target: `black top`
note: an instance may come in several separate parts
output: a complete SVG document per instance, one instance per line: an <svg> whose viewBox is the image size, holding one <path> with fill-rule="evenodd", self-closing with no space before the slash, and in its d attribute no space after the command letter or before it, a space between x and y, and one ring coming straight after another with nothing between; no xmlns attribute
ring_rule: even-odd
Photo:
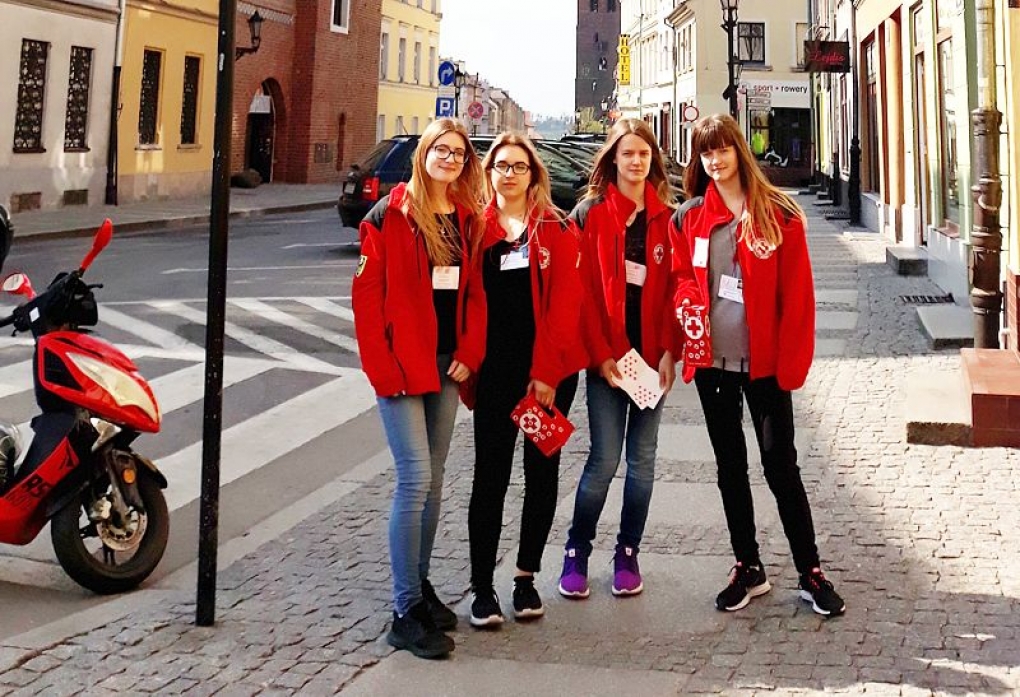
<svg viewBox="0 0 1020 697"><path fill-rule="evenodd" d="M456 320L458 289L440 290L433 288L433 295L434 304L438 325L438 332L437 355L452 354L457 347ZM456 251L454 260L448 265L461 267L461 251L459 222L456 211L444 216L440 216L440 221L446 234L451 240ZM431 262L430 269L434 266Z"/></svg>
<svg viewBox="0 0 1020 697"><path fill-rule="evenodd" d="M490 320L487 326L487 350L486 361L494 359L530 366L536 331L532 300L531 271L529 266L507 269L504 257L511 252L518 251L526 254L531 251L526 243L530 233L526 230L516 242L500 241L485 251L483 262L483 277Z"/></svg>
<svg viewBox="0 0 1020 697"><path fill-rule="evenodd" d="M632 283L626 283L626 326L627 336L630 344L638 353L642 353L641 336L641 301L643 287ZM625 235L625 260L646 266L646 248L647 220L646 211L642 210L635 217L632 223L627 227Z"/></svg>

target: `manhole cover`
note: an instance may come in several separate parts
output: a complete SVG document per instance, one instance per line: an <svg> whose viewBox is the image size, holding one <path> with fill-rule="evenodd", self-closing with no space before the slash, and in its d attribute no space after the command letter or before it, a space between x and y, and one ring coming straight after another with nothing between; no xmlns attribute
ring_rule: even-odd
<svg viewBox="0 0 1020 697"><path fill-rule="evenodd" d="M952 294L944 295L902 295L898 297L901 303L908 304L934 304L953 303L954 301Z"/></svg>

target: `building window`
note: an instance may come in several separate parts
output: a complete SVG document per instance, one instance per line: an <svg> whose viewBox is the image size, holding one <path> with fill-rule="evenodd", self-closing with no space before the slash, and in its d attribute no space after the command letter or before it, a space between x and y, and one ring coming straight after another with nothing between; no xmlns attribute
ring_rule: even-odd
<svg viewBox="0 0 1020 697"><path fill-rule="evenodd" d="M332 28L346 32L349 26L350 0L333 0L332 17Z"/></svg>
<svg viewBox="0 0 1020 697"><path fill-rule="evenodd" d="M590 11L593 12L598 12L598 10L599 0L591 0L590 3Z"/></svg>
<svg viewBox="0 0 1020 697"><path fill-rule="evenodd" d="M941 147L943 216L947 223L958 226L960 222L960 196L959 185L956 108L953 50L952 37L938 43L937 49L939 90L938 91L939 107L937 112L940 118L939 126Z"/></svg>
<svg viewBox="0 0 1020 697"><path fill-rule="evenodd" d="M419 126L419 117L415 115L412 119L412 131L414 135L420 135Z"/></svg>
<svg viewBox="0 0 1020 697"><path fill-rule="evenodd" d="M23 38L21 47L20 70L13 147L14 152L43 152L42 132L46 71L49 43Z"/></svg>
<svg viewBox="0 0 1020 697"><path fill-rule="evenodd" d="M398 82L404 82L405 80L406 46L407 42L406 38L400 38L398 44Z"/></svg>
<svg viewBox="0 0 1020 697"><path fill-rule="evenodd" d="M389 34L386 32L382 32L380 38L380 57L379 70L380 79L383 80L387 79L388 69Z"/></svg>
<svg viewBox="0 0 1020 697"><path fill-rule="evenodd" d="M378 142L384 139L385 135L385 115L379 114L377 117L377 126L376 141Z"/></svg>
<svg viewBox="0 0 1020 697"><path fill-rule="evenodd" d="M138 128L140 145L158 145L158 121L162 52L148 49L144 51Z"/></svg>
<svg viewBox="0 0 1020 697"><path fill-rule="evenodd" d="M878 97L879 85L878 72L879 68L876 43L873 39L863 47L866 86L862 105L865 134L864 140L865 148L864 174L866 175L864 183L865 190L874 191L879 191L881 173L879 133L879 108Z"/></svg>
<svg viewBox="0 0 1020 697"><path fill-rule="evenodd" d="M738 58L743 63L765 63L765 24L758 22L753 23L747 22L738 22Z"/></svg>
<svg viewBox="0 0 1020 697"><path fill-rule="evenodd" d="M407 133L404 125L403 116L395 116L395 130L394 135L406 135Z"/></svg>
<svg viewBox="0 0 1020 697"><path fill-rule="evenodd" d="M421 60L422 44L419 42L415 42L413 60L413 74L415 84L421 84L420 74L421 70Z"/></svg>
<svg viewBox="0 0 1020 697"><path fill-rule="evenodd" d="M796 67L804 69L806 60L804 50L805 42L808 38L809 27L808 23L798 22L795 26L795 45Z"/></svg>
<svg viewBox="0 0 1020 697"><path fill-rule="evenodd" d="M607 12L615 12L617 9L617 0L607 0Z"/></svg>
<svg viewBox="0 0 1020 697"><path fill-rule="evenodd" d="M431 0L431 12L435 14L438 10L438 0Z"/></svg>
<svg viewBox="0 0 1020 697"><path fill-rule="evenodd" d="M196 56L185 56L182 102L182 111L180 141L182 145L193 145L197 143L197 127L199 90L201 59Z"/></svg>
<svg viewBox="0 0 1020 697"><path fill-rule="evenodd" d="M70 60L64 147L64 151L79 151L87 149L87 135L91 73L93 50L89 48L71 46Z"/></svg>
<svg viewBox="0 0 1020 697"><path fill-rule="evenodd" d="M429 64L428 68L429 72L429 85L434 85L438 77L437 75L436 54L436 47L431 46L429 50Z"/></svg>

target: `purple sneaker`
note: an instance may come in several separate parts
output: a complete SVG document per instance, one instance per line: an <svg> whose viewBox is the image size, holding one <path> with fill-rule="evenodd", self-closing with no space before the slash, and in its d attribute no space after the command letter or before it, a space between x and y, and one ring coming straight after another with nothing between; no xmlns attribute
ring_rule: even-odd
<svg viewBox="0 0 1020 697"><path fill-rule="evenodd" d="M617 546L614 558L614 578L612 593L617 596L626 596L640 594L644 588L637 559L637 552L634 548L626 546Z"/></svg>
<svg viewBox="0 0 1020 697"><path fill-rule="evenodd" d="M588 559L578 554L576 549L568 548L565 555L563 569L559 584L559 591L564 597L580 599L587 598L590 593L588 582Z"/></svg>

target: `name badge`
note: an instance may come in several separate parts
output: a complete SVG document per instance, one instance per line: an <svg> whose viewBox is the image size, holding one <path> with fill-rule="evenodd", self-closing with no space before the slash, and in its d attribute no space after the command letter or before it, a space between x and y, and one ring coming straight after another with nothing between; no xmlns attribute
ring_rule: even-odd
<svg viewBox="0 0 1020 697"><path fill-rule="evenodd" d="M709 243L708 238L699 238L701 237L695 239L695 243L692 261L693 266L706 269L708 261Z"/></svg>
<svg viewBox="0 0 1020 697"><path fill-rule="evenodd" d="M625 260L626 278L626 283L642 287L644 286L647 275L647 267L643 264Z"/></svg>
<svg viewBox="0 0 1020 697"><path fill-rule="evenodd" d="M434 290L457 290L459 287L459 282L460 266L437 266L433 268L432 277L432 285Z"/></svg>
<svg viewBox="0 0 1020 697"><path fill-rule="evenodd" d="M743 304L742 280L735 277L723 274L720 278L720 282L719 297Z"/></svg>
<svg viewBox="0 0 1020 697"><path fill-rule="evenodd" d="M525 245L517 249L515 249L501 256L500 270L503 271L527 268L529 264L528 247Z"/></svg>

